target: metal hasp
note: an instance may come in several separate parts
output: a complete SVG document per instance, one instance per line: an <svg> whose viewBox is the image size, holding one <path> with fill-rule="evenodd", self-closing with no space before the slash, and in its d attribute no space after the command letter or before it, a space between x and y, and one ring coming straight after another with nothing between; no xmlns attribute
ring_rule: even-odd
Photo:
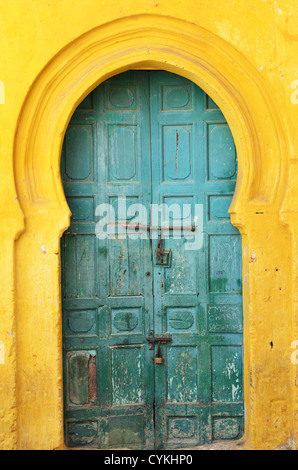
<svg viewBox="0 0 298 470"><path fill-rule="evenodd" d="M147 341L152 344L158 343L157 352L153 360L153 362L157 365L163 364L163 358L161 352L160 344L168 343L172 341L172 337L170 336L165 336L157 335L155 338L152 334L152 336L147 337ZM149 349L153 349L151 345Z"/></svg>
<svg viewBox="0 0 298 470"><path fill-rule="evenodd" d="M159 335L155 336L151 336L147 337L147 341L150 343L167 343L172 342L172 337L170 336L166 336Z"/></svg>
<svg viewBox="0 0 298 470"><path fill-rule="evenodd" d="M155 251L155 265L171 268L172 254L172 250L164 250L164 245L163 241L161 237L161 231L159 228L159 234L157 245L157 247Z"/></svg>

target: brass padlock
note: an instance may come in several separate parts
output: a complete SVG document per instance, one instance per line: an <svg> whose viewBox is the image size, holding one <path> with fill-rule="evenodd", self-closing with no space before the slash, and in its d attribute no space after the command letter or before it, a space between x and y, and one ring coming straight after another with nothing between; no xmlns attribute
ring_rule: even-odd
<svg viewBox="0 0 298 470"><path fill-rule="evenodd" d="M163 357L162 359L160 344L158 344L157 353L154 359L154 363L157 364L162 364L163 362Z"/></svg>

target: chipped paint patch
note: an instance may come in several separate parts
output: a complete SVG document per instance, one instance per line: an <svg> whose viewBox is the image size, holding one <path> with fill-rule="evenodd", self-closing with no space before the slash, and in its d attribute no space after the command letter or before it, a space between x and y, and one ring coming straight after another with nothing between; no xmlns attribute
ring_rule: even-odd
<svg viewBox="0 0 298 470"><path fill-rule="evenodd" d="M252 253L249 259L249 263L254 263L258 260L257 259L256 255L254 251L252 251Z"/></svg>

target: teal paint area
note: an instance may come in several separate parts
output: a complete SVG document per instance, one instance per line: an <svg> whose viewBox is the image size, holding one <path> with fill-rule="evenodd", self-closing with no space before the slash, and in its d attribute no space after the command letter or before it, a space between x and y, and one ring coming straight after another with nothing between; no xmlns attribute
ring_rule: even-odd
<svg viewBox="0 0 298 470"><path fill-rule="evenodd" d="M67 446L106 449L171 449L195 446L226 440L237 440L242 436L244 424L243 387L243 337L241 237L237 229L231 225L228 210L233 197L237 175L237 155L231 132L220 109L200 88L185 78L163 71L130 71L107 80L85 98L74 113L65 135L61 161L61 172L65 194L72 214L70 226L61 239L63 334L64 413L65 442ZM95 230L100 219L96 208L104 203L116 210L113 223L116 228L114 237L98 237ZM160 228L164 215L162 210L152 232L152 206L182 208L179 214L169 211L169 226L183 226L183 216L187 222L179 236L173 229L167 237L162 237ZM196 231L196 206L202 207L202 243L198 249L186 249L193 226ZM130 237L120 229L123 225L139 223L140 214L128 208L145 207L147 212L143 218L144 236ZM119 208L125 198L128 209L125 219L119 217Z"/></svg>

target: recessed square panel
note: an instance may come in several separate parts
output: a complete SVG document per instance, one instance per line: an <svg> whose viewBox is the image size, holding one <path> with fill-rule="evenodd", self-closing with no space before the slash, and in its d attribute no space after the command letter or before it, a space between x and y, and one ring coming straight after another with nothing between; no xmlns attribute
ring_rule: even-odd
<svg viewBox="0 0 298 470"><path fill-rule="evenodd" d="M131 404L139 404L143 402L144 398L144 346L140 345L130 345L128 346L116 346L111 348L112 397L113 405L115 406L119 406Z"/></svg>
<svg viewBox="0 0 298 470"><path fill-rule="evenodd" d="M141 444L145 441L145 423L143 415L133 415L129 416L116 416L109 418L108 423L108 442L110 447L112 446L124 448L124 449L128 446L134 444L134 445Z"/></svg>
<svg viewBox="0 0 298 470"><path fill-rule="evenodd" d="M163 142L162 140L163 148L162 154L163 166L163 181L182 182L191 179L193 166L192 157L193 154L192 149L192 134L193 130L191 125L184 125L176 124L178 125L164 126L162 128Z"/></svg>
<svg viewBox="0 0 298 470"><path fill-rule="evenodd" d="M132 111L136 110L137 104L136 87L132 85L118 85L111 83L107 83L105 87L106 107L107 110L128 111Z"/></svg>
<svg viewBox="0 0 298 470"><path fill-rule="evenodd" d="M142 332L142 327L141 308L132 308L128 307L124 308L112 309L112 333L115 334L140 333Z"/></svg>
<svg viewBox="0 0 298 470"><path fill-rule="evenodd" d="M197 433L198 422L198 418L194 416L172 416L168 418L167 428L168 434L168 439L171 440L193 439L196 437Z"/></svg>
<svg viewBox="0 0 298 470"><path fill-rule="evenodd" d="M96 309L74 310L69 310L65 309L66 321L66 329L65 334L70 335L82 335L87 336L96 334Z"/></svg>
<svg viewBox="0 0 298 470"><path fill-rule="evenodd" d="M95 294L95 284L96 274L95 265L96 261L95 242L95 237L92 235L78 235L74 236L65 236L63 240L63 245L62 256L63 260L67 260L63 275L64 279L63 286L63 294L64 298L72 298L93 297Z"/></svg>
<svg viewBox="0 0 298 470"><path fill-rule="evenodd" d="M180 85L166 85L162 86L162 111L173 111L192 110L192 84L186 84Z"/></svg>
<svg viewBox="0 0 298 470"><path fill-rule="evenodd" d="M230 221L230 215L228 211L232 201L233 195L209 195L208 198L208 221Z"/></svg>
<svg viewBox="0 0 298 470"><path fill-rule="evenodd" d="M196 331L196 308L187 307L183 308L176 307L178 308L167 308L167 331L172 332L186 332L184 333Z"/></svg>
<svg viewBox="0 0 298 470"><path fill-rule="evenodd" d="M194 294L197 290L197 274L196 263L197 251L187 250L185 248L185 239L176 239L173 237L165 241L165 249L172 250L172 259L170 268L165 269L165 292L171 294Z"/></svg>
<svg viewBox="0 0 298 470"><path fill-rule="evenodd" d="M93 181L93 162L94 158L93 139L93 125L69 125L65 135L64 144L65 158L63 172L63 179L67 181L72 181L76 182L83 181Z"/></svg>
<svg viewBox="0 0 298 470"><path fill-rule="evenodd" d="M242 435L243 431L243 416L223 416L221 417L212 417L212 430L213 440L231 440L240 439Z"/></svg>
<svg viewBox="0 0 298 470"><path fill-rule="evenodd" d="M167 402L196 402L198 398L198 368L197 347L191 346L177 346L173 347L171 346L167 348Z"/></svg>
<svg viewBox="0 0 298 470"><path fill-rule="evenodd" d="M141 295L143 291L143 284L142 279L143 275L142 262L141 239L132 239L128 237L123 238L119 238L108 240L109 248L109 274L110 296L124 296Z"/></svg>
<svg viewBox="0 0 298 470"><path fill-rule="evenodd" d="M138 205L140 204L140 199L139 197L127 195L128 196L109 196L109 204L111 204L114 212L113 213L116 222L121 221L130 223L135 217L139 215Z"/></svg>
<svg viewBox="0 0 298 470"><path fill-rule="evenodd" d="M212 384L212 402L226 402L230 403L237 402L241 402L243 398L242 369L242 346L211 346Z"/></svg>
<svg viewBox="0 0 298 470"><path fill-rule="evenodd" d="M71 351L67 353L68 387L68 406L72 407L79 406L85 406L90 405L96 401L97 395L97 355L96 351L83 351L80 350L76 351Z"/></svg>
<svg viewBox="0 0 298 470"><path fill-rule="evenodd" d="M207 148L208 168L208 179L212 181L221 180L236 180L237 172L237 161L235 145L229 126L224 123L219 123L217 124L208 124L207 128L208 144Z"/></svg>
<svg viewBox="0 0 298 470"><path fill-rule="evenodd" d="M108 152L109 174L109 181L123 181L127 182L136 180L138 175L138 151L137 140L138 127L135 125L112 124L108 126Z"/></svg>
<svg viewBox="0 0 298 470"><path fill-rule="evenodd" d="M71 217L71 221L78 223L82 222L93 222L95 213L94 204L94 197L90 197L86 196L87 197L67 197L67 201L72 214Z"/></svg>
<svg viewBox="0 0 298 470"><path fill-rule="evenodd" d="M87 447L99 446L98 437L98 421L87 420L89 421L77 421L73 422L69 421L66 422L66 437L67 445L70 447L89 446Z"/></svg>
<svg viewBox="0 0 298 470"><path fill-rule="evenodd" d="M225 304L223 305L208 305L207 311L207 315L208 331L211 333L241 333L243 329L243 323L242 304Z"/></svg>
<svg viewBox="0 0 298 470"><path fill-rule="evenodd" d="M163 197L162 216L161 221L165 226L168 222L170 226L176 226L180 227L184 226L189 228L189 226L193 223L195 214L194 197L190 195L185 196L167 196Z"/></svg>
<svg viewBox="0 0 298 470"><path fill-rule="evenodd" d="M209 238L209 291L214 293L219 292L223 293L234 292L241 292L242 288L241 275L241 250L241 239L240 235L211 235Z"/></svg>

